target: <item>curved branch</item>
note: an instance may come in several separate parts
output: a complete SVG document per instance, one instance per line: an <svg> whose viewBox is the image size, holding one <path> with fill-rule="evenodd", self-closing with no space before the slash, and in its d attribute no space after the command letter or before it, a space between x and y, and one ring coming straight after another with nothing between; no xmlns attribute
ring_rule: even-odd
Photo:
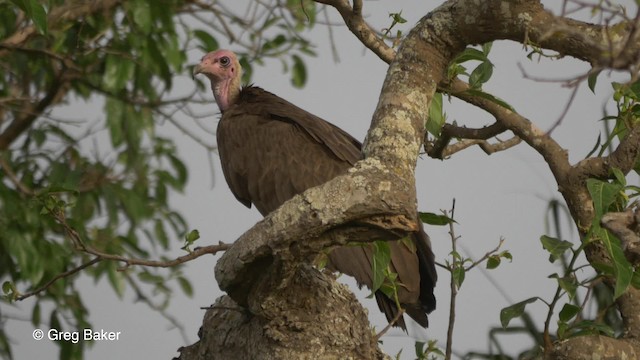
<svg viewBox="0 0 640 360"><path fill-rule="evenodd" d="M59 274L54 277L44 285L34 290L20 295L15 298L16 301L21 301L30 297L38 294L43 291L47 289L53 284L57 281L61 279L66 278L79 272L103 260L103 259L99 257L95 257L95 258L81 265L67 271Z"/></svg>
<svg viewBox="0 0 640 360"><path fill-rule="evenodd" d="M456 79L449 84L448 92L464 101L484 109L488 112L493 115L496 120L526 142L543 156L557 180L562 181L566 178L571 167L566 150L564 149L545 132L540 129L529 120L522 116L498 104L487 99L472 95L467 92L470 88L469 85L460 80Z"/></svg>
<svg viewBox="0 0 640 360"><path fill-rule="evenodd" d="M615 168L620 169L625 175L632 170L640 155L640 126L636 125L620 143L616 148L609 156L589 158L581 161L575 165L573 172L573 176L581 178L587 178L589 177L602 179L606 179L610 178L611 170Z"/></svg>
<svg viewBox="0 0 640 360"><path fill-rule="evenodd" d="M332 6L339 12L350 31L368 48L385 62L389 63L395 58L395 51L384 42L366 22L362 15L362 0L355 0L353 9L349 4L348 0L314 0L315 2Z"/></svg>
<svg viewBox="0 0 640 360"><path fill-rule="evenodd" d="M406 182L394 172L386 170L380 162L374 159L366 159L357 163L350 172L292 198L244 233L220 259L215 268L215 275L220 287L242 306L247 304L249 295L269 267L275 267L279 273L277 278L280 283L287 283L295 272L293 268L307 259L316 257L323 249L356 241L366 242L381 238L393 239L417 230L415 219L415 182ZM383 220L376 222L364 221L376 216Z"/></svg>
<svg viewBox="0 0 640 360"><path fill-rule="evenodd" d="M426 153L433 158L442 159L456 152L476 144L481 146L491 146L485 140L498 135L508 129L502 124L497 122L493 124L482 128L473 128L461 127L445 123L442 128L440 134L436 140L430 143L426 138L427 134L425 132L424 146ZM449 146L450 141L454 138L463 139L470 139L475 140L466 142L460 141L453 145ZM482 148L487 152L487 149Z"/></svg>
<svg viewBox="0 0 640 360"><path fill-rule="evenodd" d="M494 153L503 151L511 148L521 143L522 139L516 136L514 136L507 140L491 143L486 140L470 140L468 139L459 141L454 144L444 147L439 153L435 152L437 149L432 149L425 145L426 151L432 158L445 159L461 151L473 146L479 146L487 155L491 155Z"/></svg>
<svg viewBox="0 0 640 360"><path fill-rule="evenodd" d="M7 150L13 141L32 125L35 120L51 105L61 100L62 97L67 93L68 83L66 79L56 78L50 86L45 96L33 106L21 111L25 115L20 117L15 117L9 125L0 135L0 151Z"/></svg>
<svg viewBox="0 0 640 360"><path fill-rule="evenodd" d="M123 270L132 265L139 265L151 267L163 267L161 268L173 267L192 260L207 254L215 254L222 251L225 251L231 248L231 244L220 243L216 245L211 245L197 248L185 255L169 260L151 260L135 258L131 258L119 255L105 253L92 247L86 245L79 233L72 227L67 222L64 215L61 211L57 211L49 209L49 212L59 224L63 227L66 234L74 245L76 250L93 255L102 260L111 260L121 262L126 265L118 270Z"/></svg>

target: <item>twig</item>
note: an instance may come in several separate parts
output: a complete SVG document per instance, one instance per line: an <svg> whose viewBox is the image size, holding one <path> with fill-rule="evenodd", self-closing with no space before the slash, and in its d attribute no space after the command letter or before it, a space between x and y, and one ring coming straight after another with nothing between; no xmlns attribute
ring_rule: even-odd
<svg viewBox="0 0 640 360"><path fill-rule="evenodd" d="M314 1L334 7L340 14L351 32L368 48L385 62L390 63L395 56L395 51L386 44L381 37L379 37L373 29L365 22L361 12L362 8L362 1L354 1L354 7L352 8L347 0L314 0Z"/></svg>
<svg viewBox="0 0 640 360"><path fill-rule="evenodd" d="M207 254L215 254L221 251L225 251L231 247L231 244L226 244L221 242L217 245L212 245L196 248L187 254L171 260L162 261L156 260L150 260L135 258L130 258L118 255L110 254L105 253L86 245L76 230L69 226L64 217L64 214L60 211L54 211L50 209L49 212L64 229L66 233L76 248L76 250L91 254L96 256L103 260L111 260L125 263L126 264L117 270L122 271L132 265L139 265L151 267L160 267L164 268L171 267L187 262Z"/></svg>
<svg viewBox="0 0 640 360"><path fill-rule="evenodd" d="M35 193L34 191L22 182L20 180L4 158L0 157L0 168L2 168L10 180L23 195L33 196Z"/></svg>
<svg viewBox="0 0 640 360"><path fill-rule="evenodd" d="M57 275L45 284L37 289L24 294L20 295L15 298L16 301L21 301L32 296L36 295L50 287L52 284L59 280L70 276L76 273L103 260L103 259L99 257L95 257L95 258L77 267Z"/></svg>
<svg viewBox="0 0 640 360"><path fill-rule="evenodd" d="M454 271L458 266L462 267L462 264L456 264L455 258L449 270L451 272L450 281L450 291L451 289L450 301L449 318L447 332L447 338L445 352L445 359L450 360L452 355L453 333L455 321L455 307L458 290L455 279ZM452 249L452 253L457 253L457 248L456 243L458 238L455 236L454 221L449 222L449 234L451 239ZM446 210L443 214L453 220L455 212L455 199L454 197L450 213L450 217Z"/></svg>
<svg viewBox="0 0 640 360"><path fill-rule="evenodd" d="M465 271L468 271L472 269L489 258L493 254L497 253L502 246L505 240L505 239L501 237L497 246L497 247L492 250L487 252L483 257L476 261L472 263L469 267L465 268Z"/></svg>
<svg viewBox="0 0 640 360"><path fill-rule="evenodd" d="M436 140L431 142L427 140L428 133L425 132L425 139L423 140L425 152L432 158L443 159L455 153L474 145L478 145L489 155L495 152L505 150L514 146L521 142L521 138L514 137L505 142L501 142L494 144L485 141L508 130L503 124L497 122L488 126L481 128L473 128L461 127L449 124L444 124L440 134ZM464 139L469 139L470 141L461 140L450 146L449 143L453 138Z"/></svg>
<svg viewBox="0 0 640 360"><path fill-rule="evenodd" d="M394 324L402 317L406 309L400 308L397 313L391 321L375 336L375 340L378 341L385 333L389 331Z"/></svg>

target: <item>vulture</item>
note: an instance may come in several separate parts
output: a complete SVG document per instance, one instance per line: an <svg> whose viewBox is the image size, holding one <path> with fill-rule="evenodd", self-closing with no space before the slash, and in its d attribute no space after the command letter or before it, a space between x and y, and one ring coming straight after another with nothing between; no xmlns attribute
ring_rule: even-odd
<svg viewBox="0 0 640 360"><path fill-rule="evenodd" d="M235 54L227 49L207 53L194 68L193 75L204 74L210 81L215 100L221 112L221 117L217 129L218 150L225 179L236 199L249 208L253 205L264 217L286 201L309 188L320 185L345 172L363 157L360 142L341 129L271 93L255 86L241 86L241 66ZM412 243L401 241L390 241L392 270L398 274L397 278L401 285L398 292L399 301L407 314L423 327L428 327L428 315L435 307L434 287L437 277L429 238L420 225L420 230L411 236ZM373 281L371 245L340 247L332 250L328 256L328 268L354 277L360 286L365 285L371 288ZM394 301L378 290L375 295L379 307L389 322L396 318L398 310ZM404 319L399 317L394 324L407 331Z"/></svg>

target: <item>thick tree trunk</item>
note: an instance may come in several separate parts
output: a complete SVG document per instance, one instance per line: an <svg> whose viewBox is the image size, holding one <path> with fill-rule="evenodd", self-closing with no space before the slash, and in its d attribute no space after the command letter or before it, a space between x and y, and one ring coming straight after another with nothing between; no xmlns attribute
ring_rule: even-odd
<svg viewBox="0 0 640 360"><path fill-rule="evenodd" d="M248 308L241 307L228 296L220 297L206 313L199 335L200 340L194 344L180 349L180 360L209 359L239 359L385 359L384 354L378 349L375 336L369 327L366 312L351 292L343 285L338 283L329 275L322 273L308 265L301 265L295 269L289 283L277 285L273 283L271 274L265 275L250 293Z"/></svg>

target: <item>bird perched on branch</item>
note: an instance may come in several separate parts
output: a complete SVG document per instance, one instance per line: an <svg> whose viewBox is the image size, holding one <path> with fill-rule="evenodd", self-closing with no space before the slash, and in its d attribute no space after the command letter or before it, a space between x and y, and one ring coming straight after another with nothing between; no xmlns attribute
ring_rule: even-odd
<svg viewBox="0 0 640 360"><path fill-rule="evenodd" d="M362 158L361 143L341 129L269 92L252 85L241 87L241 66L235 54L227 50L219 50L206 54L194 69L194 74L204 74L210 79L213 94L222 114L217 130L217 144L225 179L236 198L247 207L255 206L262 215L266 215L294 196L344 173ZM390 241L392 270L398 274L397 280L402 284L398 291L399 302L407 314L424 327L428 326L427 314L435 308L434 287L437 278L429 239L420 225L420 231L412 235L412 244L399 241ZM340 247L330 251L328 268L355 277L359 285L372 287L373 279L371 244L355 247ZM378 290L375 295L379 306L390 322L395 318L398 312L395 301ZM404 319L400 316L394 324L406 330Z"/></svg>

